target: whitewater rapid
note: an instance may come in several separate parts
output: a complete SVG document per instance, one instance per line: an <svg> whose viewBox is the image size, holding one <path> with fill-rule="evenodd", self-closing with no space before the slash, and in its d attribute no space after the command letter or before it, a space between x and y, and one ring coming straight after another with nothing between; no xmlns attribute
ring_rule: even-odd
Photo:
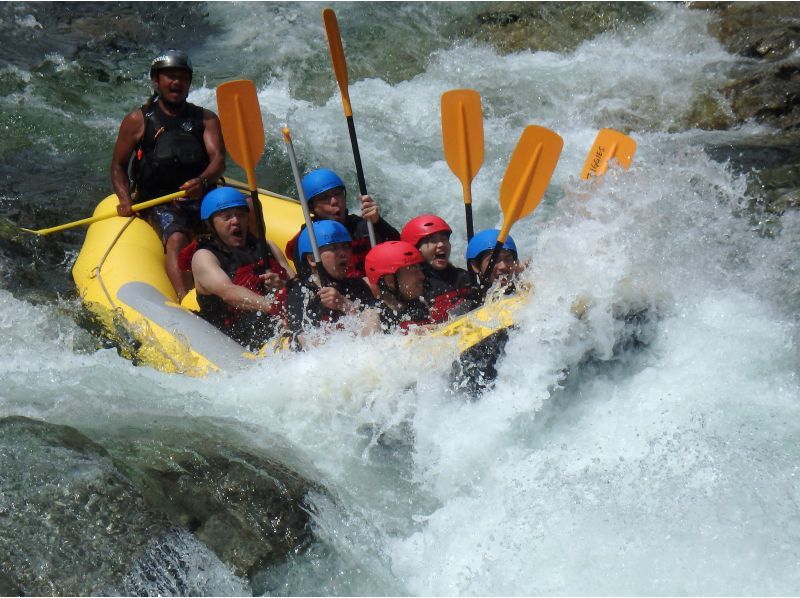
<svg viewBox="0 0 800 598"><path fill-rule="evenodd" d="M138 367L98 343L72 319L74 299L38 304L15 298L13 288L0 291L0 415L22 415L107 433L158 417L209 418L243 432L331 490L333 498L313 497L317 543L307 552L263 572L260 589L271 594L571 595L796 594L800 585L800 526L797 283L785 266L797 258L800 218L787 212L778 236L762 236L750 212L746 177L707 156L701 144L755 133L759 127L712 133L681 128L693 97L720 86L736 60L706 33L707 15L681 6L657 5L658 17L632 28L591 38L570 53L522 52L506 55L472 41L440 42L427 57L385 78L370 66L399 61L375 39L344 39L358 75L351 80L350 92L368 186L395 227L421 212L434 211L453 225L453 262L462 266L465 246L461 187L442 157L439 101L446 89L475 88L482 94L487 157L473 185L476 230L501 224L497 192L515 143L528 123L552 128L565 139L563 154L541 207L511 229L536 292L510 338L495 387L474 402L451 390L449 376L455 349L446 343L381 336L367 341L344 333L309 353L280 355L237 372L195 380ZM289 124L299 159L308 167L331 166L356 188L341 102L330 73L316 5L210 3L210 18L223 28L193 58L208 71L194 86L190 100L213 109L215 83L243 74L257 79L268 141L267 162L277 180L292 180L278 131ZM604 126L629 131L639 145L630 172L614 167L601 181L580 181L578 175L597 131ZM339 22L380 17L405 23L411 35L437 34L440 25L383 13L375 5L359 18L357 6L342 5ZM617 349L621 313L645 312L644 347ZM238 593L246 586L220 565L199 592ZM118 122L95 114L86 125L108 141ZM569 310L576 296L588 297L590 309L580 321Z"/></svg>

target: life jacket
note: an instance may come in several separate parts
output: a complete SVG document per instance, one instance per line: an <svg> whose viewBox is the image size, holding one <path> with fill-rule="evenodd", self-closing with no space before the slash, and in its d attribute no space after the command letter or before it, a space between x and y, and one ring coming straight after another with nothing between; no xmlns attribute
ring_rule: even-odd
<svg viewBox="0 0 800 598"><path fill-rule="evenodd" d="M295 284L289 289L286 305L287 327L292 337L292 345L297 349L296 337L307 327L318 327L324 324L336 324L344 314L326 307L322 304L317 294L318 288L310 279L302 279ZM342 280L330 281L330 286L352 301L358 301L364 309L375 304L375 300L369 287L361 278L346 278Z"/></svg>
<svg viewBox="0 0 800 598"><path fill-rule="evenodd" d="M406 302L398 312L383 303L380 308L380 315L381 327L385 333L389 333L396 329L398 329L406 335L411 326L422 326L434 323L431 317L429 308L422 301L416 300Z"/></svg>
<svg viewBox="0 0 800 598"><path fill-rule="evenodd" d="M472 292L470 276L467 271L448 264L447 268L442 271L434 269L425 263L422 268L425 275L425 280L423 296L430 307L430 317L433 322L439 323L448 319L450 311L456 308L466 300Z"/></svg>
<svg viewBox="0 0 800 598"><path fill-rule="evenodd" d="M278 322L285 316L286 287L276 293L268 313L259 317L257 312L236 309L228 305L218 296L197 293L197 299L200 310L199 315L243 345L262 345L275 331ZM257 257L257 241L249 235L245 248L222 249L214 239L203 239L197 245L196 249L206 249L212 252L218 260L221 267L235 285L244 287L262 296L267 294L262 281L256 272L263 272L264 261ZM267 247L267 268L285 281L289 280L289 275Z"/></svg>
<svg viewBox="0 0 800 598"><path fill-rule="evenodd" d="M165 115L157 100L149 108L141 107L145 123L144 134L134 155L131 166L131 178L136 189L138 201L150 199L175 192L185 182L200 175L208 166L210 162L203 138L204 133L203 108L186 102L177 116Z"/></svg>

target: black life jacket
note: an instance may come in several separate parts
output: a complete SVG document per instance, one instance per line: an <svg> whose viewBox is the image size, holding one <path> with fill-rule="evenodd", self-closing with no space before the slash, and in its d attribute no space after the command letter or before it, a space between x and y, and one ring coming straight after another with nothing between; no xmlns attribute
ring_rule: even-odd
<svg viewBox="0 0 800 598"><path fill-rule="evenodd" d="M457 307L470 296L472 290L471 279L467 271L449 264L445 270L436 270L426 263L422 267L425 277L423 297L430 307L430 316L433 322L442 322L448 319L450 311Z"/></svg>
<svg viewBox="0 0 800 598"><path fill-rule="evenodd" d="M276 332L277 327L284 315L286 287L276 294L268 313L259 316L257 312L234 309L216 295L197 294L197 299L200 310L199 315L242 345L258 348ZM244 287L262 296L267 295L261 280L255 272L263 266L262 260L257 257L258 252L256 239L249 235L245 248L222 249L214 239L203 239L197 244L197 249L206 249L212 252L219 261L220 266L234 283ZM279 275L282 280L288 280L289 276L268 248L267 265L268 269Z"/></svg>
<svg viewBox="0 0 800 598"><path fill-rule="evenodd" d="M309 279L301 279L289 289L286 304L287 327L293 338L293 347L299 348L294 340L306 327L318 327L325 323L336 323L344 314L338 311L329 309L322 304L317 294L319 288ZM329 281L329 286L334 288L351 301L356 301L364 308L374 305L375 300L369 287L361 278L348 278L341 280L335 280Z"/></svg>
<svg viewBox="0 0 800 598"><path fill-rule="evenodd" d="M420 300L413 300L405 303L398 312L385 304L381 304L380 309L380 315L381 327L386 334L396 329L400 329L402 332L407 333L409 327L427 325L433 323L428 306Z"/></svg>
<svg viewBox="0 0 800 598"><path fill-rule="evenodd" d="M181 185L190 179L198 177L208 166L210 162L203 138L204 131L203 108L186 102L177 116L169 116L164 113L156 100L149 109L142 108L145 124L144 135L133 158L131 169L131 177L136 187L138 200L146 200L176 192Z"/></svg>

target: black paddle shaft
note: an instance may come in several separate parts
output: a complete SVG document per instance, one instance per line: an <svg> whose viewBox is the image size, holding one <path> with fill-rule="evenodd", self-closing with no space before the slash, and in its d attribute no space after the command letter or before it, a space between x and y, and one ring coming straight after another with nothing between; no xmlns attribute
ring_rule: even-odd
<svg viewBox="0 0 800 598"><path fill-rule="evenodd" d="M490 287L490 277L496 264L504 243L498 240L493 250L487 267L481 275L480 280L480 287L482 296L485 297L486 293Z"/></svg>
<svg viewBox="0 0 800 598"><path fill-rule="evenodd" d="M367 189L364 175L353 117L348 115L346 118L351 142L359 188L361 195L367 195ZM376 240L372 222L367 219L367 223L371 246L374 247L376 244Z"/></svg>
<svg viewBox="0 0 800 598"><path fill-rule="evenodd" d="M262 261L262 265L255 268L254 271L255 274L262 274L267 270L269 266L267 258L269 254L266 239L266 231L261 203L259 199L257 190L251 190L251 198L253 206L254 215L256 219L256 227L258 232L257 239L258 250Z"/></svg>
<svg viewBox="0 0 800 598"><path fill-rule="evenodd" d="M474 235L473 218L471 203L465 203L465 209L467 232L467 239L468 241L472 239Z"/></svg>

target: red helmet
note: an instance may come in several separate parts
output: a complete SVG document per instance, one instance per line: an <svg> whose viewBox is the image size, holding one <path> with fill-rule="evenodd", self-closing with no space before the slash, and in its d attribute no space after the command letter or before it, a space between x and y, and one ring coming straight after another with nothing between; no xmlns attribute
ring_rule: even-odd
<svg viewBox="0 0 800 598"><path fill-rule="evenodd" d="M372 285L377 285L380 278L388 274L395 274L399 269L424 262L424 258L417 248L405 241L389 241L377 245L370 250L365 259L365 267L367 276Z"/></svg>
<svg viewBox="0 0 800 598"><path fill-rule="evenodd" d="M414 218L407 223L403 228L401 234L401 239L406 242L416 247L424 237L440 232L452 233L452 230L446 222L441 218L432 214L425 214Z"/></svg>

